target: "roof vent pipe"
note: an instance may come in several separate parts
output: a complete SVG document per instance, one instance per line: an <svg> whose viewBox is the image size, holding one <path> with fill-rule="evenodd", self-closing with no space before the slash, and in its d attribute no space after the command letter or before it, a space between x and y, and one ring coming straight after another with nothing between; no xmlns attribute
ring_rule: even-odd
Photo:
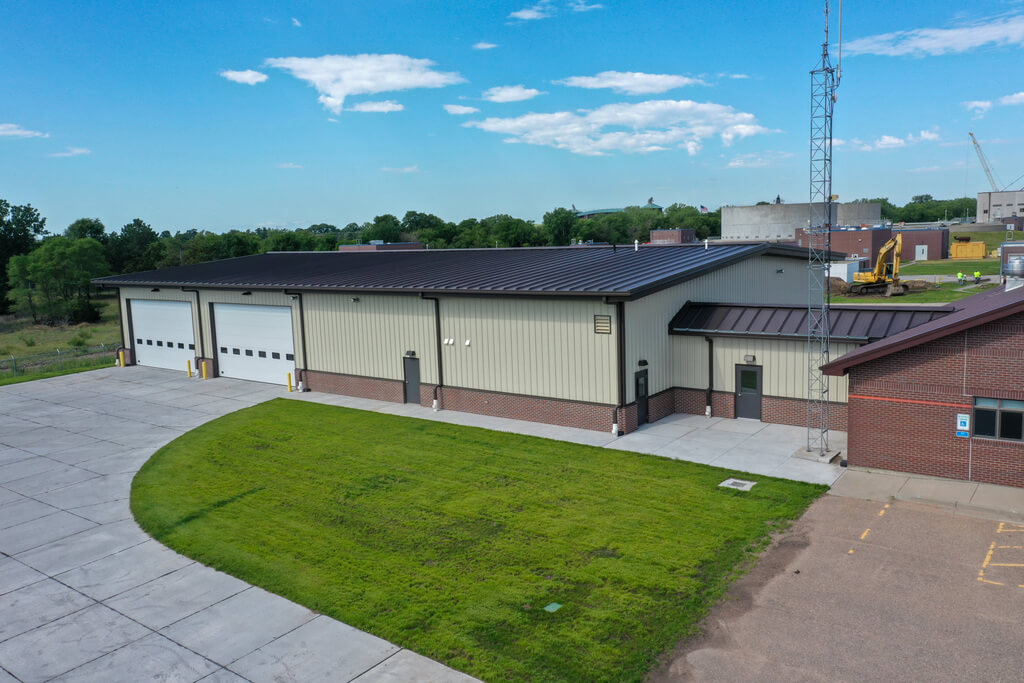
<svg viewBox="0 0 1024 683"><path fill-rule="evenodd" d="M709 242L708 238L705 238L704 243L704 249L707 250L708 250Z"/></svg>
<svg viewBox="0 0 1024 683"><path fill-rule="evenodd" d="M635 239L634 242L634 251L638 251L639 242L638 239Z"/></svg>

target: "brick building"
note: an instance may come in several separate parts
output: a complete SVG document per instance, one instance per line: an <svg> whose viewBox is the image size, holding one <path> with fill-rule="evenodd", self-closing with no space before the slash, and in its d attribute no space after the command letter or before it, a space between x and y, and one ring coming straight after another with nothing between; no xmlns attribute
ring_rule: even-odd
<svg viewBox="0 0 1024 683"><path fill-rule="evenodd" d="M951 314L864 346L824 366L826 375L848 375L849 461L851 465L1005 485L1024 486L1024 308L1024 285L1008 291L1002 288L964 299Z"/></svg>

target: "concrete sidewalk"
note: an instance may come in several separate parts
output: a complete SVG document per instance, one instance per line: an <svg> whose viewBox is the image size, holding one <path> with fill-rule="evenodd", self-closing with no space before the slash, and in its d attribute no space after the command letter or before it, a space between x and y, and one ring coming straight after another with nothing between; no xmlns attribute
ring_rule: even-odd
<svg viewBox="0 0 1024 683"><path fill-rule="evenodd" d="M834 483L829 493L836 496L881 501L899 500L936 505L948 508L959 514L1011 522L1024 522L1024 489L980 483L904 474L895 472L850 468Z"/></svg>

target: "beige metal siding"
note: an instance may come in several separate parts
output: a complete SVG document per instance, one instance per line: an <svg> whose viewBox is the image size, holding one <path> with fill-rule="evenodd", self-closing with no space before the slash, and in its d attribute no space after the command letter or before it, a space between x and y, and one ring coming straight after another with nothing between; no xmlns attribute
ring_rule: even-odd
<svg viewBox="0 0 1024 683"><path fill-rule="evenodd" d="M307 348L310 358L309 369L321 371L390 379L403 379L403 358L407 351L415 351L420 363L421 382L437 383L434 322L434 302L413 296L319 293L306 293L305 298Z"/></svg>
<svg viewBox="0 0 1024 683"><path fill-rule="evenodd" d="M808 358L806 341L773 339L714 337L714 390L732 393L735 389L735 365L745 364L744 356L753 355L756 359L753 364L763 367L763 395L806 399L808 382ZM703 337L673 335L671 342L675 361L674 384L679 387L703 389L707 387L707 343ZM829 397L831 401L847 403L848 377L829 377ZM834 343L831 347L831 356L834 360L860 346L856 344Z"/></svg>
<svg viewBox="0 0 1024 683"><path fill-rule="evenodd" d="M502 392L611 404L617 403L616 361L617 328L614 307L595 301L552 301L533 299L494 298L452 298L442 299L442 337L454 339L454 343L442 346L446 384ZM594 315L612 315L612 334L595 334Z"/></svg>
<svg viewBox="0 0 1024 683"><path fill-rule="evenodd" d="M640 358L648 361L649 391L652 395L673 386L673 364L678 356L672 353L667 324L686 301L733 303L794 304L806 305L808 288L806 263L798 259L766 255L759 255L648 296L625 304L626 336L627 403L635 399L632 378Z"/></svg>

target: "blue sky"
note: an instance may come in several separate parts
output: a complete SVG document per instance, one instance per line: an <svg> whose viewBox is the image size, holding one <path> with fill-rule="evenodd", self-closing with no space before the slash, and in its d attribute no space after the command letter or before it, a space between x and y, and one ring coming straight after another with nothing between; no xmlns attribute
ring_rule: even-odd
<svg viewBox="0 0 1024 683"><path fill-rule="evenodd" d="M112 230L138 216L160 230L361 223L380 213L430 212L451 220L505 213L537 220L549 209L574 204L581 209L645 203L747 204L780 196L791 202L807 201L809 73L819 59L823 2L735 2L580 0L528 2L189 2L6 2L0 10L0 198L39 207L54 232L81 216L98 217ZM843 77L836 106L834 188L842 200L885 195L900 205L921 192L949 198L989 189L966 133L974 130L1003 184L1024 173L1024 1L1013 0L862 2L845 5Z"/></svg>

